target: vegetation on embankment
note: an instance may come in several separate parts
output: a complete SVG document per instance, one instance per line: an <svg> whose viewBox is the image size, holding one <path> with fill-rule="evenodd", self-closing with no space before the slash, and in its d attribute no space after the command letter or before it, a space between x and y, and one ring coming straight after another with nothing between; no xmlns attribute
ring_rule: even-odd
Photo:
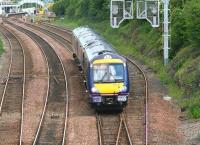
<svg viewBox="0 0 200 145"><path fill-rule="evenodd" d="M81 25L88 25L101 33L115 46L117 50L124 54L133 56L139 59L151 67L160 78L163 84L168 85L170 95L176 97L182 108L186 109L190 117L196 118L200 118L200 47L200 0L192 0L188 1L184 0L180 1L175 0L171 0L171 29L171 45L172 49L170 51L170 63L167 67L163 67L162 56L163 52L162 47L162 27L153 29L148 22L141 20L131 20L124 23L122 25L119 29L112 29L109 25L109 10L108 8L109 0L100 0L96 1L90 0L58 0L54 6L54 11L59 15L65 15L65 20L58 20L57 24L65 25L72 28Z"/></svg>
<svg viewBox="0 0 200 145"><path fill-rule="evenodd" d="M0 55L3 53L4 49L3 50L3 45L1 37L1 34L0 36Z"/></svg>

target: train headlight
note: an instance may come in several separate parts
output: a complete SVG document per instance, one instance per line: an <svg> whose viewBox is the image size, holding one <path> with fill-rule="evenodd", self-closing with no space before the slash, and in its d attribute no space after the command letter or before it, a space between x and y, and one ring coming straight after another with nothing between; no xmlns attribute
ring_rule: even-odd
<svg viewBox="0 0 200 145"><path fill-rule="evenodd" d="M92 87L91 91L94 93L99 93L99 91L96 87Z"/></svg>
<svg viewBox="0 0 200 145"><path fill-rule="evenodd" d="M125 86L123 86L120 90L120 92L126 92L127 91L127 87Z"/></svg>

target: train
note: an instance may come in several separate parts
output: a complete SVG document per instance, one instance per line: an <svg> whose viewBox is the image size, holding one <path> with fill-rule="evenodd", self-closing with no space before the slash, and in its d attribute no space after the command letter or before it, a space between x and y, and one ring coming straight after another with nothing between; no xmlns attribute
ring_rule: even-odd
<svg viewBox="0 0 200 145"><path fill-rule="evenodd" d="M88 94L89 94L89 102L93 107L97 108L117 106L118 107L123 108L127 105L128 101L129 93L129 80L128 67L126 59L122 56L118 54L112 45L107 41L98 33L94 31L90 28L86 26L80 26L82 27L75 28L72 32L72 42L73 56L77 61L79 65L80 69L83 73L84 78Z"/></svg>

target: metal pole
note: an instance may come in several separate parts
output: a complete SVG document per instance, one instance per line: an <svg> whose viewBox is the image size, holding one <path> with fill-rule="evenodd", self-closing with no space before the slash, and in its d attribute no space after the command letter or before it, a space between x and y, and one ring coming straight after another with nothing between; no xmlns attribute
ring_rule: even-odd
<svg viewBox="0 0 200 145"><path fill-rule="evenodd" d="M0 1L0 14L1 16L3 12L2 11L2 3Z"/></svg>
<svg viewBox="0 0 200 145"><path fill-rule="evenodd" d="M164 33L163 31L164 43L163 47L164 53L164 65L167 65L169 60L169 54L168 50L170 49L169 46L169 20L168 16L169 8L168 9L169 5L169 1L171 0L163 0L164 8Z"/></svg>

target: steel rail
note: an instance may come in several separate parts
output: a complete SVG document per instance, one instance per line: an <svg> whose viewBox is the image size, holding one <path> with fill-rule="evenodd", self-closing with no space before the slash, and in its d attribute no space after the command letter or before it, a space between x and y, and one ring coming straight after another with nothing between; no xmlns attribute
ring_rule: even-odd
<svg viewBox="0 0 200 145"><path fill-rule="evenodd" d="M62 60L59 55L57 55L56 51L55 53L59 59L62 66L63 72L64 72L65 84L66 88L65 86L66 92L66 101L65 114L64 129L63 130L62 145L65 145L65 139L67 126L68 118L68 108L69 104L68 97L69 96L68 93L68 85L66 71ZM52 48L54 51L53 47L54 48L56 47L54 46L50 44L49 44ZM44 41L49 42L44 38L43 37ZM35 145L34 143L33 145ZM40 127L41 129L41 126Z"/></svg>
<svg viewBox="0 0 200 145"><path fill-rule="evenodd" d="M45 34L48 35L48 36L53 38L59 41L59 43L61 43L64 47L65 45L64 43L63 45L63 41L61 41L56 37L55 36L55 35L62 39L63 39L68 42L70 43L69 40L66 39L57 34L57 33L49 31L49 30L42 28L39 27L35 25L29 24L28 23L29 27L33 28L32 27L32 26L35 27L39 28L38 29L42 29L44 31L48 32ZM67 127L68 113L68 104L69 106L68 98L69 94L68 96L68 91L67 92L67 97L66 102L67 100L66 107L66 112L65 123L64 127L63 136L62 145L66 144L65 143L65 139ZM62 59L58 56L62 64L62 65L64 69L64 65ZM66 78L67 74L66 76L66 70L64 71L65 75L65 77L66 83L67 81L67 76ZM71 53L72 55L72 51L70 49L66 49ZM67 82L66 84L66 90L68 90L68 88ZM53 47L55 48L54 45ZM42 31L40 30L38 30L40 31Z"/></svg>
<svg viewBox="0 0 200 145"><path fill-rule="evenodd" d="M58 31L59 33L58 34L62 35L64 37L70 42L71 42L73 38L72 37L72 31L71 30L62 28L55 25L50 24L46 23L40 23L43 24L39 26L44 27L46 27L44 28L50 29L57 33Z"/></svg>
<svg viewBox="0 0 200 145"><path fill-rule="evenodd" d="M40 24L44 25L54 28L58 30L72 34L71 31L72 30L66 29L67 28L57 26L49 23L44 22Z"/></svg>
<svg viewBox="0 0 200 145"><path fill-rule="evenodd" d="M2 112L3 101L4 103L5 94L6 92L9 79L10 78L11 70L13 59L12 53L13 47L11 40L3 33L2 33L7 40L8 40L9 44L10 48L9 46L10 50L10 61L9 68L7 76L5 85L2 96L0 106L0 116ZM3 27L5 29L3 26L0 26L1 27Z"/></svg>
<svg viewBox="0 0 200 145"><path fill-rule="evenodd" d="M63 136L62 145L66 144L65 143L65 139L67 127L68 117L68 110L69 102L68 100L69 96L68 92L69 91L65 91L67 92L66 105L66 112L65 123L64 127ZM56 33L50 31L43 28L41 28L37 26L30 24L28 24L31 28L32 26L35 27L42 29L44 31L46 31L48 36L51 37L59 41L59 42L60 43L65 46L61 40L60 42L59 39L54 36L55 35L61 38L68 42L70 41L62 37ZM58 56L59 58L63 68L64 68L65 77L66 85L66 90L67 90L68 90L67 77L65 68L62 60L58 54ZM72 55L72 52L69 48L68 50ZM55 49L55 46L51 46L54 47ZM39 31L41 31L40 29ZM52 35L53 33L54 35Z"/></svg>
<svg viewBox="0 0 200 145"><path fill-rule="evenodd" d="M102 135L101 133L102 131L101 130L102 126L101 128L102 125L100 120L100 116L97 114L96 113L97 123L98 137L99 141L99 145L103 145L102 139Z"/></svg>
<svg viewBox="0 0 200 145"><path fill-rule="evenodd" d="M20 43L24 56L24 77L23 80L24 80L23 84L24 82L23 86L23 90L22 105L22 114L21 121L20 136L20 145L22 145L22 141L23 131L23 125L24 111L24 107L25 93L25 86L26 80L25 82L26 78L26 75L25 77L26 73L26 61L25 54L23 46L17 36L13 33L13 34Z"/></svg>
<svg viewBox="0 0 200 145"><path fill-rule="evenodd" d="M66 70L65 70L63 62L59 56L58 54L57 56L57 54L53 48L56 48L53 45L49 44L48 44L52 49L55 54L58 58L61 64L64 75L65 83L65 90L66 96L65 94L66 98L65 96L66 100L65 109L65 113L64 126L62 138L62 145L66 144L65 143L65 139L67 126L68 114L68 88L67 81ZM43 120L44 120L44 116L46 112L46 106L45 104L45 109L42 116L37 132L36 136L34 140L33 144L37 144L37 142L41 128ZM47 42L47 40L43 39L45 38L42 38L35 33L34 32L30 32L33 33L39 37L44 41L45 41L46 44ZM25 29L28 31L31 31L29 30ZM41 46L40 48L42 49ZM47 105L47 102L46 103Z"/></svg>
<svg viewBox="0 0 200 145"><path fill-rule="evenodd" d="M144 89L145 93L145 101L144 99L145 105L145 109L144 107L145 112L144 116L145 118L144 122L145 126L145 132L144 130L145 134L145 145L148 145L148 123L149 125L148 116L148 99L149 95L148 84L148 80L146 74L140 66L134 61L130 58L126 56L124 56L127 60L133 64L141 71L145 81L145 91Z"/></svg>
<svg viewBox="0 0 200 145"><path fill-rule="evenodd" d="M58 43L60 43L65 46L62 41L60 41L59 40L56 36L55 38L55 35L58 36L58 37L63 39L68 42L70 41L62 37L56 33L50 31L46 29L42 28L39 27L31 24L28 24L30 28L31 26L36 27L40 29L39 31L41 31L41 29L44 31L46 31L48 36L53 38L57 40L60 42ZM62 145L66 144L65 143L65 139L67 127L68 117L68 108L69 104L68 97L69 96L68 91L65 92L67 92L66 107L66 112L65 123L64 127L63 136ZM66 85L66 90L68 90L67 77L65 68L62 60L59 56L58 54L58 56L59 58L63 68L64 68L65 77ZM72 55L72 52L69 48L68 50ZM55 49L55 46L51 46L54 47ZM54 35L52 35L53 33Z"/></svg>
<svg viewBox="0 0 200 145"><path fill-rule="evenodd" d="M42 27L32 24L28 23L25 24L25 25L30 27L34 29L34 28L38 30L38 31L42 31L47 35L50 37L55 39L56 40L62 45L66 48L67 48L70 53L72 54L73 53L71 49L73 48L71 48L71 44L70 40L69 40L65 38L59 34L55 32L51 31L48 29L46 29ZM67 47L66 45L67 43ZM70 50L69 48L70 46Z"/></svg>
<svg viewBox="0 0 200 145"><path fill-rule="evenodd" d="M48 68L47 66L48 78L48 83L46 95L45 99L46 97L45 101L41 117L38 127L37 131L36 132L36 136L34 139L33 144L35 144L35 139L39 134L40 127L41 127L44 116L46 111L48 99L49 94L50 82L50 78L49 80L50 76L49 78L50 75L49 64L47 60L47 56L46 56L44 51L43 50L37 42L37 41L32 40L38 45L38 46L41 50L44 57L45 57L45 61L46 61ZM20 144L21 145L23 144L23 138L21 136ZM7 22L11 24L9 21L5 21ZM20 136L24 135L23 134L23 132L22 130L22 135Z"/></svg>
<svg viewBox="0 0 200 145"><path fill-rule="evenodd" d="M145 135L145 145L148 145L148 123L149 125L148 118L148 98L149 94L148 89L148 80L146 75L142 68L134 61L130 58L126 56L124 56L125 58L139 69L140 72L141 70L144 79L145 81L145 102L144 100L145 104L145 109L144 107L145 112L144 116L145 120L144 119L145 129L144 133ZM57 26L45 23L45 24L49 25L53 27L60 28L58 27ZM123 121L125 124L124 124L127 131L128 131L128 128L125 122ZM101 122L100 124L98 120L97 126L98 124L98 129L101 125ZM100 136L99 140L100 139L99 141L102 145L102 140ZM128 134L129 141L131 139L130 135ZM65 31L67 30L65 29L63 30L66 32L69 32L70 30ZM61 31L63 31L62 28L58 29ZM70 34L72 34L71 32ZM61 35L60 37L62 37Z"/></svg>
<svg viewBox="0 0 200 145"><path fill-rule="evenodd" d="M122 113L121 115L120 115L122 119L122 123L123 123L125 128L128 139L129 145L133 145L130 134L128 128L126 121L124 116L125 116L123 112Z"/></svg>
<svg viewBox="0 0 200 145"><path fill-rule="evenodd" d="M120 122L118 132L116 141L115 145L118 145L119 143L120 135L122 128L123 120L121 114L120 115Z"/></svg>
<svg viewBox="0 0 200 145"><path fill-rule="evenodd" d="M50 29L51 30L55 33L59 35L62 35L63 38L67 39L67 40L70 44L73 38L72 37L72 31L68 29L63 29L54 25L49 24L45 23L41 23L40 27L45 28L48 30Z"/></svg>
<svg viewBox="0 0 200 145"><path fill-rule="evenodd" d="M23 124L24 112L24 104L25 94L25 90L26 74L26 60L25 55L24 48L21 42L16 35L16 34L9 30L4 26L0 26L2 27L8 32L13 35L20 45L21 51L22 49L23 59L23 83L22 87L23 85L22 96L21 112L20 132L19 143L21 145L22 135ZM2 107L5 96L6 91L9 79L11 72L12 65L13 61L13 56L12 54L13 46L10 39L5 35L8 39L11 47L11 62L9 68L8 78L6 82L6 87L5 85L3 97L1 102L0 111L0 115L2 111Z"/></svg>
<svg viewBox="0 0 200 145"><path fill-rule="evenodd" d="M136 66L142 73L143 77L145 81L145 102L144 100L145 104L145 109L144 107L145 113L144 115L145 119L144 123L145 125L145 132L144 130L145 138L145 145L148 145L148 123L149 125L148 120L148 98L149 94L148 89L148 80L146 75L142 68L137 64L130 58L126 56L124 56L127 60ZM52 25L50 24L48 25L54 26L56 25ZM64 32L69 32L70 30L66 31ZM62 30L62 28L59 29ZM57 25L56 27L58 28ZM47 24L46 22L45 24Z"/></svg>
<svg viewBox="0 0 200 145"><path fill-rule="evenodd" d="M40 49L45 59L46 63L48 67L47 66L48 78L48 85L45 100L43 109L42 113L38 127L38 128L36 132L35 139L34 137L33 145L35 145L40 132L41 128L44 118L44 116L46 112L47 104L49 96L50 84L50 71L49 64L47 58L47 57L44 51L38 43L37 41L33 40L37 45ZM31 38L30 35L29 37Z"/></svg>
<svg viewBox="0 0 200 145"><path fill-rule="evenodd" d="M62 28L55 25L50 24L48 23L42 22L40 26L37 25L32 23L26 22L22 22L24 21L18 20L16 19L17 22L22 23L25 25L33 26L34 27L38 29L42 29L49 32L48 33L47 35L49 35L49 33L55 33L53 34L59 37L61 35L58 33L53 31L49 31L49 29L47 28L55 29L56 32L57 30L61 32L59 33L63 33L63 35L64 35L68 34L67 38L68 37L71 35L72 35L72 31L68 29L63 28L65 27ZM69 45L71 45L71 40L67 39L66 38L62 36L61 38L68 42ZM70 47L72 46L67 46Z"/></svg>
<svg viewBox="0 0 200 145"><path fill-rule="evenodd" d="M127 126L126 121L124 117L124 113L122 112L123 113L119 114L119 120L120 118L118 129L116 138L115 145L119 145L120 143L120 139L121 135L120 137L122 130L122 126L124 125L125 130L127 137L128 141L127 139L129 145L133 145L129 131ZM98 137L99 141L99 145L104 145L104 143L102 137L103 136L102 127L101 115L100 114L96 114L97 122Z"/></svg>

